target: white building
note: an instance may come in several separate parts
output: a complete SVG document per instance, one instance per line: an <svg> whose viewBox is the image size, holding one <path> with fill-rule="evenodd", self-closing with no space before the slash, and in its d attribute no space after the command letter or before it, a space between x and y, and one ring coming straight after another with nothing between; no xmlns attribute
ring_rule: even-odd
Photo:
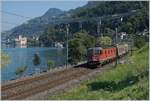
<svg viewBox="0 0 150 101"><path fill-rule="evenodd" d="M37 41L39 40L39 37L37 36L33 36L32 38Z"/></svg>
<svg viewBox="0 0 150 101"><path fill-rule="evenodd" d="M125 39L127 35L126 32L121 32L121 36L120 37L121 39Z"/></svg>
<svg viewBox="0 0 150 101"><path fill-rule="evenodd" d="M59 48L63 48L63 44L59 43L60 42L55 42L55 47Z"/></svg>
<svg viewBox="0 0 150 101"><path fill-rule="evenodd" d="M22 37L20 34L18 39L17 37L15 40L16 47L25 48L27 47L27 37Z"/></svg>

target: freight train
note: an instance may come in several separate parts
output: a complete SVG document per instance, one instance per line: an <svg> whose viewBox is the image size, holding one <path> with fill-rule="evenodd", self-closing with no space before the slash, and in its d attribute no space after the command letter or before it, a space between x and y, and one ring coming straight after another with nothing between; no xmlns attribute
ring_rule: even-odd
<svg viewBox="0 0 150 101"><path fill-rule="evenodd" d="M93 66L102 65L112 61L116 59L116 58L120 58L121 57L129 52L129 49L128 44L120 44L122 45L118 45L109 47L101 48L103 47L98 47L90 48L88 49L87 58L88 58L87 61L88 66Z"/></svg>

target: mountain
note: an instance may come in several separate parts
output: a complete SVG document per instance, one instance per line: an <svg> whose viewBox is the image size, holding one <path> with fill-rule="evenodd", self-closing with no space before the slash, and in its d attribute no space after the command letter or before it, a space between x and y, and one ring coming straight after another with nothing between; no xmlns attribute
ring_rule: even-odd
<svg viewBox="0 0 150 101"><path fill-rule="evenodd" d="M54 25L54 23L60 23L65 19L65 21L72 21L71 18L83 18L98 17L103 16L112 15L112 17L121 13L131 12L133 11L137 11L142 12L138 10L145 8L146 10L141 10L143 11L147 11L147 6L148 3L143 1L132 1L134 2L124 1L89 1L87 4L81 7L67 11L63 11L59 9L55 8L51 8L43 15L39 17L34 18L21 25L14 28L4 33L10 34L8 35L11 37L15 37L19 35L28 36L40 35L46 29L50 26ZM94 22L87 24L85 23L87 29L90 30L91 28L92 32L92 33L96 33L96 23ZM106 26L108 22L109 24L109 21L103 23L107 23L105 24ZM145 12L142 13L146 14ZM71 28L74 29L76 28ZM137 16L139 16L138 14ZM56 21L57 19L57 22Z"/></svg>
<svg viewBox="0 0 150 101"><path fill-rule="evenodd" d="M51 17L49 18L57 16L64 13L62 10L55 8L50 8L42 17L48 18Z"/></svg>
<svg viewBox="0 0 150 101"><path fill-rule="evenodd" d="M72 9L68 11L63 11L57 8L51 8L44 14L42 16L31 19L24 23L16 27L11 29L11 30L3 32L4 33L6 34L1 36L17 37L19 35L28 36L26 37L31 36L37 36L41 34L44 30L55 23L56 23L56 19L57 20L57 24L58 23L65 19L69 20L70 17L72 17L72 15L77 13L78 12L82 9L91 8L95 7L100 3L95 1L96 2L89 2L85 5L81 7L75 8L77 9Z"/></svg>
<svg viewBox="0 0 150 101"><path fill-rule="evenodd" d="M55 20L53 19L56 19L60 17L59 15L65 14L63 13L65 12L61 10L56 8L50 8L45 14L39 17L37 17L27 21L27 22L20 25L8 31L4 32L5 33L6 33L12 37L15 37L21 34L21 35L28 36L38 35L43 32L43 30L49 26L54 23Z"/></svg>
<svg viewBox="0 0 150 101"><path fill-rule="evenodd" d="M5 32L5 35L1 35L6 37L6 35L10 37L17 37L19 35L28 36L32 36L39 35L47 28L55 23L56 23L56 19L58 24L59 20L60 22L64 19L70 20L69 19L71 16L72 18L72 15L79 11L80 11L80 9L92 8L99 4L99 2L88 2L87 4L81 7L75 8L77 9L72 9L68 11L63 11L59 9L55 8L51 8L43 15L39 17L34 18L16 27L11 29L11 30L3 32L4 34Z"/></svg>

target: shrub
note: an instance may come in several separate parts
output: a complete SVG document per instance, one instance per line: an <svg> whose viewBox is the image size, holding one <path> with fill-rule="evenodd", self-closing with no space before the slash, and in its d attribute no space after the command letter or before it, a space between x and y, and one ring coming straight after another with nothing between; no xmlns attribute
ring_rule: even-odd
<svg viewBox="0 0 150 101"><path fill-rule="evenodd" d="M99 37L97 40L96 45L99 46L110 46L112 43L112 39L111 38L106 36L107 37Z"/></svg>
<svg viewBox="0 0 150 101"><path fill-rule="evenodd" d="M138 36L138 38L137 36L134 43L136 47L140 49L140 48L144 46L146 42L145 41L143 37Z"/></svg>
<svg viewBox="0 0 150 101"><path fill-rule="evenodd" d="M48 60L47 63L49 69L54 67L54 63L55 65L54 61L50 60Z"/></svg>
<svg viewBox="0 0 150 101"><path fill-rule="evenodd" d="M1 67L5 67L6 65L10 63L10 59L9 55L3 52L1 52Z"/></svg>
<svg viewBox="0 0 150 101"><path fill-rule="evenodd" d="M25 67L21 67L17 68L16 72L14 73L17 75L21 75L19 76L23 75L23 74L27 68L27 66L23 66Z"/></svg>

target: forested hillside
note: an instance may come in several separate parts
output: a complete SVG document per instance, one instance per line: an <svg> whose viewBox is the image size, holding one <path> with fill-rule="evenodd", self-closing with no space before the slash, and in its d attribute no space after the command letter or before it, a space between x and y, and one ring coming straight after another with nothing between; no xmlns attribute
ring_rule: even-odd
<svg viewBox="0 0 150 101"><path fill-rule="evenodd" d="M93 36L97 36L98 35L97 30L97 24L98 24L97 20L93 20L92 18L98 19L98 17L103 17L105 18L101 19L100 33L108 36L113 37L115 30L116 26L118 28L118 32L125 32L129 34L136 34L136 33L144 31L144 29L147 29L148 31L149 25L149 16L148 11L149 13L148 2L146 1L136 1L132 2L126 1L115 1L111 2L99 1L100 2L95 1L91 1L86 5L91 4L92 6L88 8L87 6L81 7L71 11L74 12L71 16L73 18L77 18L84 19L84 21L80 22L79 21L75 22L70 22L69 31L69 38L72 38L73 34L79 32L81 29L81 23L82 25L82 30L84 30ZM54 27L51 27L47 28L40 38L41 42L45 44L47 47L47 41L46 43L44 39L47 35L51 41L48 43L50 43L53 41L62 41L66 39L66 29L65 24L61 23L62 24L58 24ZM121 23L120 19L122 16L123 20ZM115 17L119 15L120 13L120 17L118 18ZM126 15L130 13L134 13L127 16ZM52 33L51 31L52 29L54 34L50 34Z"/></svg>
<svg viewBox="0 0 150 101"><path fill-rule="evenodd" d="M69 39L72 39L75 33L76 33L83 30L89 34L95 37L99 36L99 34L110 37L113 38L115 34L115 28L118 28L118 33L121 32L125 32L128 34L136 35L141 32L145 30L149 31L149 2L147 1L130 1L132 2L126 1L89 1L87 4L82 7L81 7L67 11L63 11L55 8L51 8L43 15L39 17L29 20L28 22L21 25L12 29L12 30L5 32L6 33L1 35L3 36L12 39L12 37L16 37L19 35L30 37L36 36L39 37L39 41L33 40L28 40L29 46L41 46L48 47L53 46L54 42L60 42L64 44L65 47L66 43L65 44L66 37L66 24L69 24L69 36L68 34ZM99 33L98 32L98 23L100 23L101 21L101 24L99 28ZM121 20L122 17L122 22Z"/></svg>

